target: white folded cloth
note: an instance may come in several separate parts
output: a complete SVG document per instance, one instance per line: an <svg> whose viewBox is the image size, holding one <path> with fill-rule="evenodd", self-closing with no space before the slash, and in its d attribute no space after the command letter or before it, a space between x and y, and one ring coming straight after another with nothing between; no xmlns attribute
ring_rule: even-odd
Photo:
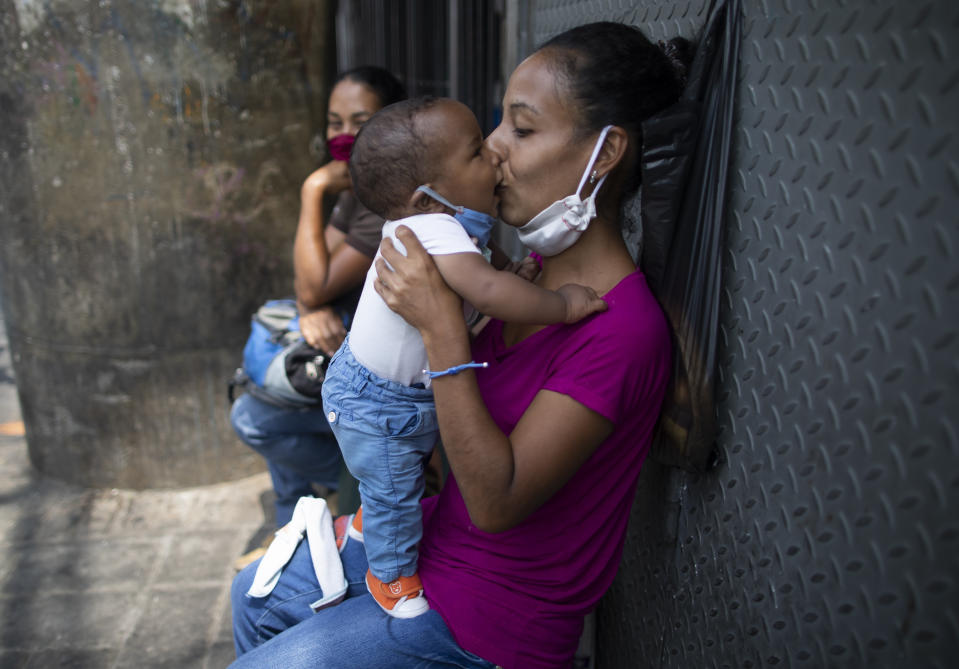
<svg viewBox="0 0 959 669"><path fill-rule="evenodd" d="M290 523L276 531L275 537L260 562L247 596L260 598L270 594L278 581L284 567L288 562L306 532L314 569L323 597L310 605L314 611L339 602L344 596L348 587L339 553L335 543L332 517L325 500L321 498L303 497L297 501Z"/></svg>

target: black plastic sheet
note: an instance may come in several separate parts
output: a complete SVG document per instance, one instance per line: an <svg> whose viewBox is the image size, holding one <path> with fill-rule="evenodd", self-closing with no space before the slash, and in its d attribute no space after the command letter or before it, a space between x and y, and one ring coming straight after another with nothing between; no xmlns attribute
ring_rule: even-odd
<svg viewBox="0 0 959 669"><path fill-rule="evenodd" d="M674 336L673 373L652 447L652 456L659 462L695 471L707 470L714 456L717 424L715 399L721 271L739 49L741 40L741 12L739 0L715 1L695 50L683 95L677 103L644 123L641 207L643 238L641 265L667 317Z"/></svg>

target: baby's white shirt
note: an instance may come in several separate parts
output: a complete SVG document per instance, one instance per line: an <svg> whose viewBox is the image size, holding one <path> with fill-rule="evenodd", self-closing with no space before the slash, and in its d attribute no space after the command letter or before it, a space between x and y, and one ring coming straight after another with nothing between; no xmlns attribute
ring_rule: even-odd
<svg viewBox="0 0 959 669"><path fill-rule="evenodd" d="M368 272L350 331L350 347L355 358L368 369L379 376L407 386L419 383L430 386L430 378L422 371L428 368L427 354L418 331L390 309L375 290L376 269L374 264ZM430 255L444 255L458 253L481 253L457 220L448 214L422 214L384 223L383 237L390 237L395 247L405 256L407 251L395 234L396 226L403 225L409 227Z"/></svg>

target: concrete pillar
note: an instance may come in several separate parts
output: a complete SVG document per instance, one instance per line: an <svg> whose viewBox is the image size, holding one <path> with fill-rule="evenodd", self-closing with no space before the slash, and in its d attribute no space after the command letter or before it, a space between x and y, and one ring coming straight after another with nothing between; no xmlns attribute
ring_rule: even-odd
<svg viewBox="0 0 959 669"><path fill-rule="evenodd" d="M31 461L44 474L87 486L140 488L190 486L237 478L260 470L263 462L236 439L229 425L225 384L240 357L251 313L264 299L292 294L291 254L301 180L319 163L312 137L321 128L333 60L331 3L285 0L274 2L165 0L158 2L0 0L0 285Z"/></svg>

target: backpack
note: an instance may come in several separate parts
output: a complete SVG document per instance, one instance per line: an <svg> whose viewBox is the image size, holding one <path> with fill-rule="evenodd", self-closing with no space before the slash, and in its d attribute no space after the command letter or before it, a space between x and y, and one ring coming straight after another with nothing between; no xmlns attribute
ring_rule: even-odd
<svg viewBox="0 0 959 669"><path fill-rule="evenodd" d="M240 388L257 398L273 405L288 408L316 407L322 405L321 390L329 361L326 354L304 342L299 327L299 315L295 300L290 299L268 300L251 318L251 332L244 347L242 366L237 369L228 385L228 398L233 404L236 388Z"/></svg>

